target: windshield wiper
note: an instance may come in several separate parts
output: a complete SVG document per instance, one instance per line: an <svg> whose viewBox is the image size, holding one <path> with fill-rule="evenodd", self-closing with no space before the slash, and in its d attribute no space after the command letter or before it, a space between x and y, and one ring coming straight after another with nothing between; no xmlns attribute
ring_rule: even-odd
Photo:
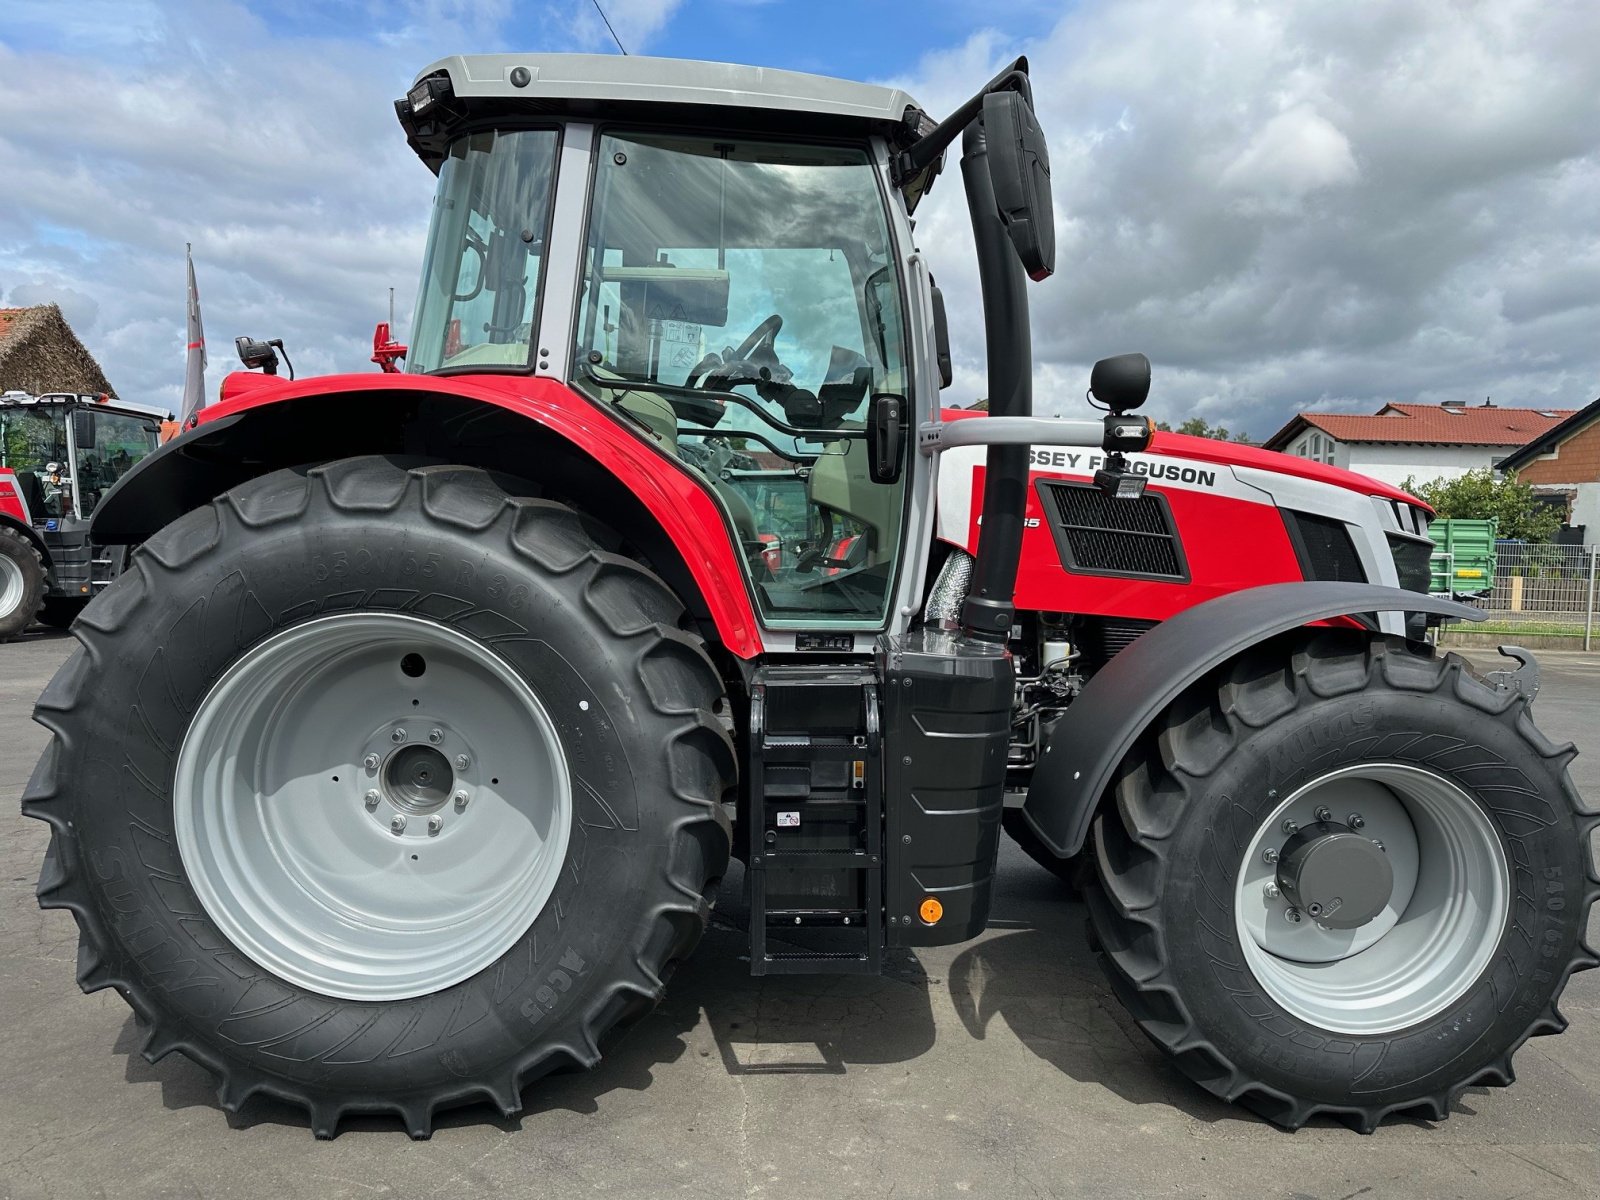
<svg viewBox="0 0 1600 1200"><path fill-rule="evenodd" d="M694 401L718 400L733 403L754 413L774 428L790 436L813 441L864 440L867 436L865 430L803 428L789 424L777 418L764 406L747 396L735 392L666 383L660 381L628 377L608 378L598 374L587 364L580 369L583 377L600 388L613 391L653 391ZM716 425L713 420L702 424Z"/></svg>

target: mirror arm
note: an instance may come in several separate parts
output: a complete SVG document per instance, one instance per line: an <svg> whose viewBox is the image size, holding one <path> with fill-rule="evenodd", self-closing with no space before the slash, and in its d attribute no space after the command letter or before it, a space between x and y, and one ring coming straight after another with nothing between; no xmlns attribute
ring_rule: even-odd
<svg viewBox="0 0 1600 1200"><path fill-rule="evenodd" d="M893 159L892 181L896 187L915 176L939 158L945 151L981 113L984 97L990 93L1009 89L1021 92L1032 106L1031 84L1028 74L1028 62L1024 55L1002 71L983 88L927 134Z"/></svg>

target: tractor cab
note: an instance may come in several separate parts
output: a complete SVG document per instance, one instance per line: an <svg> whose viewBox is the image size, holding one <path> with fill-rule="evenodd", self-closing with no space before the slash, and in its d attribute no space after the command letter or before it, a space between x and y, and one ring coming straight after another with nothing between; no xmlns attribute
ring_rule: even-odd
<svg viewBox="0 0 1600 1200"><path fill-rule="evenodd" d="M830 631L834 644L856 646L848 631L903 630L920 605L931 538L932 460L913 453L917 425L934 420L948 350L930 274L912 239L910 214L941 168L945 145L971 125L989 96L1012 140L1001 170L1046 185L1005 217L1020 231L1049 213L1048 179L1015 131L1032 128L1025 62L1012 67L944 127L898 90L744 66L633 58L514 55L448 59L428 69L397 107L412 145L440 178L407 365L412 374L521 373L557 378L626 425L716 500L770 646L805 646L807 632ZM735 463L757 463L773 483L785 479L805 511L752 502ZM1000 369L1027 376L1025 313L1022 353ZM984 220L1002 220L985 178ZM1028 269L1049 273L1037 251Z"/></svg>
<svg viewBox="0 0 1600 1200"><path fill-rule="evenodd" d="M105 551L90 544L89 523L103 496L137 464L155 451L159 438L159 414L90 395L50 393L35 397L19 392L7 392L0 401L0 522L34 545L41 574L38 591L46 618L64 625L85 602L112 580L115 564ZM11 619L31 619L34 613L11 612ZM28 573L31 563L17 569Z"/></svg>

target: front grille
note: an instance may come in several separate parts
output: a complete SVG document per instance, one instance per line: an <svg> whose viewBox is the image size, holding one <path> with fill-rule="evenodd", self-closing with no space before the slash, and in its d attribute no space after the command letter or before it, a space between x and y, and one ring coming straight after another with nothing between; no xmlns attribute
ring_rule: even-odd
<svg viewBox="0 0 1600 1200"><path fill-rule="evenodd" d="M1039 487L1063 565L1070 570L1087 574L1127 575L1180 580L1188 578L1169 510L1163 497L1150 493L1135 499L1116 499L1094 486L1041 481Z"/></svg>
<svg viewBox="0 0 1600 1200"><path fill-rule="evenodd" d="M1431 540L1421 539L1390 533L1387 539L1397 572L1400 588L1426 594L1430 590L1431 578L1431 562L1434 546Z"/></svg>
<svg viewBox="0 0 1600 1200"><path fill-rule="evenodd" d="M1281 511L1305 578L1311 580L1344 582L1366 582L1366 574L1345 522L1306 513L1285 509Z"/></svg>

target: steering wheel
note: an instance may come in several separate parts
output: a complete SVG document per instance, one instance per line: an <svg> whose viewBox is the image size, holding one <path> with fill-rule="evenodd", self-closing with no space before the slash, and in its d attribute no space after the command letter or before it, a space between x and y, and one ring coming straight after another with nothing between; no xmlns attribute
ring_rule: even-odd
<svg viewBox="0 0 1600 1200"><path fill-rule="evenodd" d="M764 343L770 343L782 329L784 321L781 315L774 313L758 324L744 340L724 360L747 360Z"/></svg>

